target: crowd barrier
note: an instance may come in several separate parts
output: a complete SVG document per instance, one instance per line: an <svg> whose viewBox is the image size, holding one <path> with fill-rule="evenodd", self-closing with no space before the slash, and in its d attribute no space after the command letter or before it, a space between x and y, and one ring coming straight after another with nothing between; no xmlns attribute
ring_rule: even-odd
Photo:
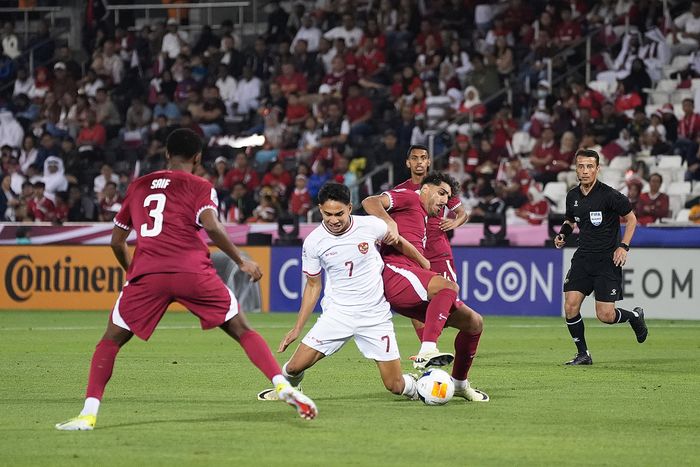
<svg viewBox="0 0 700 467"><path fill-rule="evenodd" d="M124 275L108 246L72 245L68 246L2 245L0 249L0 269L3 273L0 309L102 310L111 308L125 279ZM454 252L461 299L484 315L541 316L560 316L563 311L562 286L574 249L557 250L553 248L475 248L455 247ZM676 319L700 319L700 308L697 301L700 290L700 249L676 249L632 248L624 272L622 307L643 306L649 318ZM241 247L247 254L260 264L264 277L260 285L263 311L295 312L299 309L304 282L301 266L301 247ZM584 303L583 316L594 316L593 298L588 298Z"/></svg>

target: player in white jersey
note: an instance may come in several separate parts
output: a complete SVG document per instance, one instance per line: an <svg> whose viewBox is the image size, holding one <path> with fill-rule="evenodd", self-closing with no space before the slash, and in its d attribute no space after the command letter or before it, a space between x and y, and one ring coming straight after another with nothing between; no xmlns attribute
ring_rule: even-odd
<svg viewBox="0 0 700 467"><path fill-rule="evenodd" d="M383 262L376 245L382 241L392 244L427 268L430 263L406 240L388 233L387 223L373 216L351 216L350 191L344 184L326 183L318 195L323 222L303 241L302 268L307 278L297 322L281 342L277 352L282 352L297 339L320 297L322 288L321 271L325 271L325 293L322 303L323 313L302 341L291 358L283 367L283 373L293 386L298 386L304 375L304 371L323 358L337 352L349 339L354 338L357 347L365 357L376 361L384 386L393 393L416 399L416 385L413 376L402 374L399 353L391 317L390 305L385 298L382 278ZM273 388L258 393L259 400L275 400L277 396Z"/></svg>

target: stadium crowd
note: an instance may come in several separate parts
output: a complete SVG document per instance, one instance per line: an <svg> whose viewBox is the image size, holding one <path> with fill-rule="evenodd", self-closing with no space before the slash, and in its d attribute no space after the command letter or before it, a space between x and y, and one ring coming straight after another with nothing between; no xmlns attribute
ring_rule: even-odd
<svg viewBox="0 0 700 467"><path fill-rule="evenodd" d="M560 210L566 189L576 183L572 157L578 147L599 150L610 176L602 180L628 193L643 224L675 215L685 201L692 221L700 223L700 196L690 187L700 185L700 95L700 50L700 2L670 2L670 13L656 0L485 1L471 0L320 0L313 2L271 2L266 33L245 44L229 19L214 27L187 28L187 18L151 22L137 29L131 24L113 24L107 14L100 21L88 18L83 51L74 51L51 36L45 20L28 43L22 45L11 21L3 24L0 66L0 123L1 167L0 214L5 221L112 221L132 179L165 167L164 141L173 128L190 127L206 141L206 153L197 174L210 179L218 191L221 219L230 223L272 222L289 215L305 221L322 184L332 179L349 185L356 207L368 189L357 181L383 163L393 166L395 184L408 177L404 157L409 145L433 143L436 168L447 171L463 184L462 198L478 220L487 212L508 212L511 222L541 223L551 210ZM590 35L594 82L586 83L583 73L569 70L586 59L581 39ZM371 178L371 192L384 188L388 175L382 171ZM665 190L674 183L681 188L679 200L671 208ZM252 146L238 143L250 135L264 135L264 143ZM655 96L663 82L674 82L662 103ZM33 49L35 69L30 72L26 51Z"/></svg>

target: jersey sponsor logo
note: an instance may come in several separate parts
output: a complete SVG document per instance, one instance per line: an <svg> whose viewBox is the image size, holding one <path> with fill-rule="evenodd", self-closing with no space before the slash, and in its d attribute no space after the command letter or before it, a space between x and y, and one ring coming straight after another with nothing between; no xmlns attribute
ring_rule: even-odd
<svg viewBox="0 0 700 467"><path fill-rule="evenodd" d="M616 295L617 293L617 289L613 288L611 291L610 295Z"/></svg>
<svg viewBox="0 0 700 467"><path fill-rule="evenodd" d="M590 219L591 223L595 226L599 226L602 222L603 218L602 213L601 211L591 211L589 215L590 215Z"/></svg>
<svg viewBox="0 0 700 467"><path fill-rule="evenodd" d="M576 223L579 223L580 222L580 218L577 216L574 217Z"/></svg>
<svg viewBox="0 0 700 467"><path fill-rule="evenodd" d="M578 207L578 200L575 200L573 207L574 205L574 207Z"/></svg>
<svg viewBox="0 0 700 467"><path fill-rule="evenodd" d="M369 246L367 242L363 242L359 244L358 243L358 248L361 253L363 254L367 254L369 250Z"/></svg>

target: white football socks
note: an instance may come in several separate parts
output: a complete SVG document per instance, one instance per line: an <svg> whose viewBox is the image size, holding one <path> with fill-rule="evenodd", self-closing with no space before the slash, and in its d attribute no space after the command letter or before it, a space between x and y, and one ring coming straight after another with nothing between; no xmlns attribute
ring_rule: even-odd
<svg viewBox="0 0 700 467"><path fill-rule="evenodd" d="M417 394L417 385L415 379L409 375L403 374L403 378L405 385L404 390L403 388L402 395L404 395L410 399L414 399Z"/></svg>
<svg viewBox="0 0 700 467"><path fill-rule="evenodd" d="M455 389L456 390L462 390L469 386L468 380L458 380L454 378L452 378L454 383Z"/></svg>
<svg viewBox="0 0 700 467"><path fill-rule="evenodd" d="M419 352L419 354L423 354L429 352L431 352L437 350L436 342L432 342L424 341L421 345Z"/></svg>
<svg viewBox="0 0 700 467"><path fill-rule="evenodd" d="M88 397L85 401L83 410L80 412L80 416L91 415L96 416L98 412L100 404L100 400L92 397Z"/></svg>

